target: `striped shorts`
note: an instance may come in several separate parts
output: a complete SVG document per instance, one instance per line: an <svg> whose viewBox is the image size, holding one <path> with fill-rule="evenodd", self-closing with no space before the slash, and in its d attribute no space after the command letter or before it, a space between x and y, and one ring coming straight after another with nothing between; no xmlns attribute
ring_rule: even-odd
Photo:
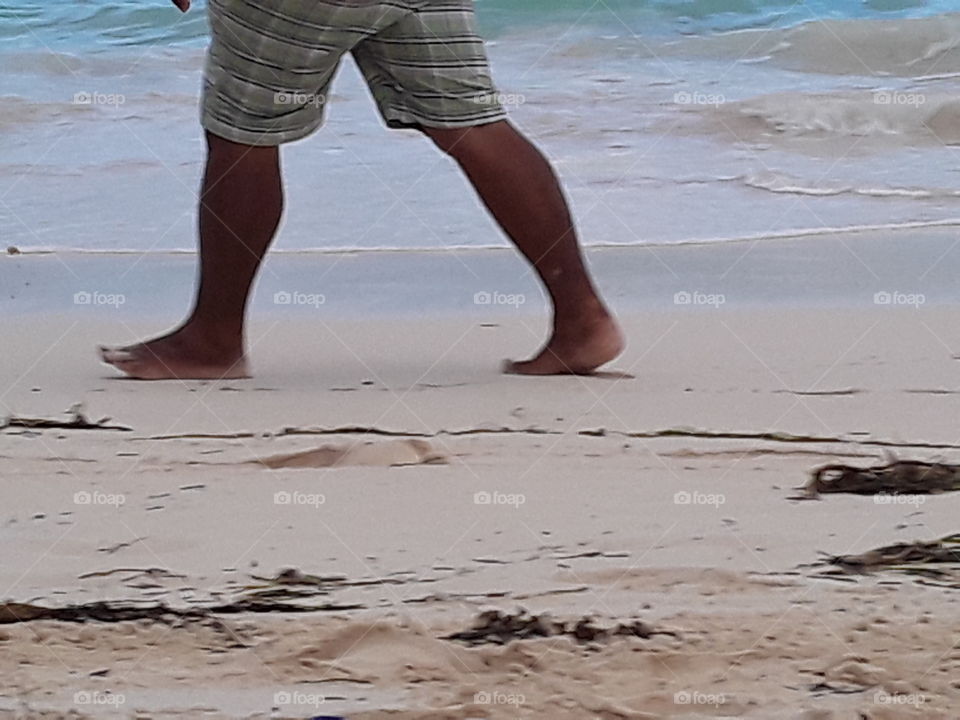
<svg viewBox="0 0 960 720"><path fill-rule="evenodd" d="M486 124L506 117L492 82L483 41L477 34L472 0L208 0L212 39L206 59L202 105L202 126L215 135L244 145L273 146L303 138L322 126L327 94L344 54L351 53L368 84L382 116L389 127L458 128Z"/></svg>

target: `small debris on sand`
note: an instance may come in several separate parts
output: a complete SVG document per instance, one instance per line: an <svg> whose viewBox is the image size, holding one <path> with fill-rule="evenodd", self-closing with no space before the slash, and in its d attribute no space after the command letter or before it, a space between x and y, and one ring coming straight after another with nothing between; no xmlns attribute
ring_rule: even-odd
<svg viewBox="0 0 960 720"><path fill-rule="evenodd" d="M110 430L129 432L133 429L126 426L107 424L111 418L105 417L92 423L85 416L82 403L76 403L65 413L69 416L69 420L60 420L44 418L36 418L13 415L9 415L0 426L0 430L13 427L32 429Z"/></svg>
<svg viewBox="0 0 960 720"><path fill-rule="evenodd" d="M461 641L473 646L491 643L503 645L515 640L525 640L566 635L584 643L606 641L616 637L636 637L647 639L655 635L668 635L677 637L677 633L670 631L658 631L641 621L634 621L628 624L620 623L610 629L596 626L592 618L584 617L576 621L564 622L553 620L547 615L530 615L524 609L515 614L502 613L496 609L479 614L473 628L452 634L442 639Z"/></svg>

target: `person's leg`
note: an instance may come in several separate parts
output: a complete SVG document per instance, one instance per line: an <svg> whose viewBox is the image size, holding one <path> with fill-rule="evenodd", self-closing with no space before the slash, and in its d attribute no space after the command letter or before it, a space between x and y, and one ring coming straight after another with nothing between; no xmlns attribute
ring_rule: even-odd
<svg viewBox="0 0 960 720"><path fill-rule="evenodd" d="M205 64L201 116L209 150L199 206L200 279L193 311L179 328L159 338L116 350L101 349L102 358L133 377L148 379L245 377L249 374L244 349L244 311L255 275L277 228L283 204L279 146L305 138L322 126L326 94L342 59L361 28L373 35L384 23L409 11L393 6L393 16L367 4L349 8L334 4L284 0L262 3L207 0L211 40Z"/></svg>
<svg viewBox="0 0 960 720"><path fill-rule="evenodd" d="M120 349L100 348L103 359L132 377L143 379L198 379L247 377L248 371L244 350L244 313L251 286L261 262L277 229L282 212L283 198L278 147L251 147L228 141L207 132L208 156L199 205L200 259L199 284L194 308L187 320L175 330L159 338Z"/></svg>
<svg viewBox="0 0 960 720"><path fill-rule="evenodd" d="M505 371L522 374L555 374L588 373L617 357L623 351L624 339L616 323L596 291L585 266L569 210L556 176L548 162L538 150L507 121L499 121L463 129L422 129L436 144L458 162L493 216L536 270L550 295L554 309L552 336L539 354L529 361L507 363Z"/></svg>
<svg viewBox="0 0 960 720"><path fill-rule="evenodd" d="M554 304L553 334L541 352L532 361L507 363L506 371L527 374L588 373L619 355L624 345L622 334L594 288L584 264L567 204L554 172L542 154L506 121L506 114L492 80L484 43L477 31L473 0L446 0L441 4L429 4L404 16L351 50L369 85L385 123L392 128L418 128L432 138L440 148L456 159L497 221L538 272Z"/></svg>

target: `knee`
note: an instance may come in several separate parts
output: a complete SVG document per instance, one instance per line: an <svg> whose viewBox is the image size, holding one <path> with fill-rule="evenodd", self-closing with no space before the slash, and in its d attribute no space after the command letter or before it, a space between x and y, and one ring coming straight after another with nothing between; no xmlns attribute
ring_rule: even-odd
<svg viewBox="0 0 960 720"><path fill-rule="evenodd" d="M206 139L209 157L214 160L226 162L232 166L242 163L256 164L264 162L273 163L278 154L278 148L274 146L255 146L237 143L218 136L208 131L206 135Z"/></svg>

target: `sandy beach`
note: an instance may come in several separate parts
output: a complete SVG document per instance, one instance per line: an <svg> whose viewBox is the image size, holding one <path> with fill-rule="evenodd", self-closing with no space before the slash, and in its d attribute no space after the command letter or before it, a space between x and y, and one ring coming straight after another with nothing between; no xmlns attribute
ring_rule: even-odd
<svg viewBox="0 0 960 720"><path fill-rule="evenodd" d="M818 561L902 541L931 540L957 532L958 495L905 496L894 501L848 494L797 499L813 468L827 464L960 458L956 288L949 288L952 240L946 232L928 237L837 237L694 249L593 251L591 261L622 314L630 343L627 354L599 377L535 379L499 375L499 360L535 350L546 322L520 263L506 276L497 252L468 260L474 283L459 282L457 253L398 259L371 255L274 261L262 284L249 338L255 378L243 381L134 383L97 364L92 346L156 331L169 321L167 296L190 286L192 260L110 257L15 256L0 262L11 311L0 323L4 415L71 422L71 406L98 428L76 429L13 423L0 432L4 624L0 625L2 717L417 718L572 718L954 719L960 706L959 593L901 572L826 578ZM558 632L453 639L493 609L509 616L524 610ZM773 270L801 244L811 259L806 278L824 288L803 300L799 272L782 281ZM883 248L910 258L867 281L850 282L849 263L874 263ZM419 260L443 280L419 296L402 268ZM367 305L349 314L337 308L354 272ZM674 276L654 291L642 281L665 262ZM69 609L94 619L33 616L36 608ZM335 260L321 284L307 284L307 268ZM922 284L931 297L913 298L920 266L933 267ZM496 294L524 296L524 302L498 303Z"/></svg>
<svg viewBox="0 0 960 720"><path fill-rule="evenodd" d="M274 22L296 12L319 13L282 30L233 15L261 3L10 0L0 8L0 546L0 720L207 718L217 720L960 720L960 220L955 151L960 141L960 17L956 1L479 0L475 3L390 1L367 29L353 8L324 21L329 2L259 9ZM585 277L550 169L502 123L470 136L411 130L485 122L500 105L556 171L598 290L623 326L627 351L595 376L523 377L501 374L503 360L533 357L550 330L549 299L488 208L547 279L563 325L553 351L586 370L620 348L615 327ZM250 364L248 380L135 382L100 362L97 345L118 347L168 331L191 310L200 226L206 258L200 318L175 340L105 355L128 370L206 377ZM282 150L284 212L274 156L205 137L197 116L201 87L217 138L261 145L312 128L324 109L323 130ZM242 285L258 269L241 356ZM413 111L403 130L387 131L373 99L391 116ZM333 69L331 48L353 49L331 87ZM280 229L261 268L259 260L278 218ZM475 6L480 48L464 9Z"/></svg>

